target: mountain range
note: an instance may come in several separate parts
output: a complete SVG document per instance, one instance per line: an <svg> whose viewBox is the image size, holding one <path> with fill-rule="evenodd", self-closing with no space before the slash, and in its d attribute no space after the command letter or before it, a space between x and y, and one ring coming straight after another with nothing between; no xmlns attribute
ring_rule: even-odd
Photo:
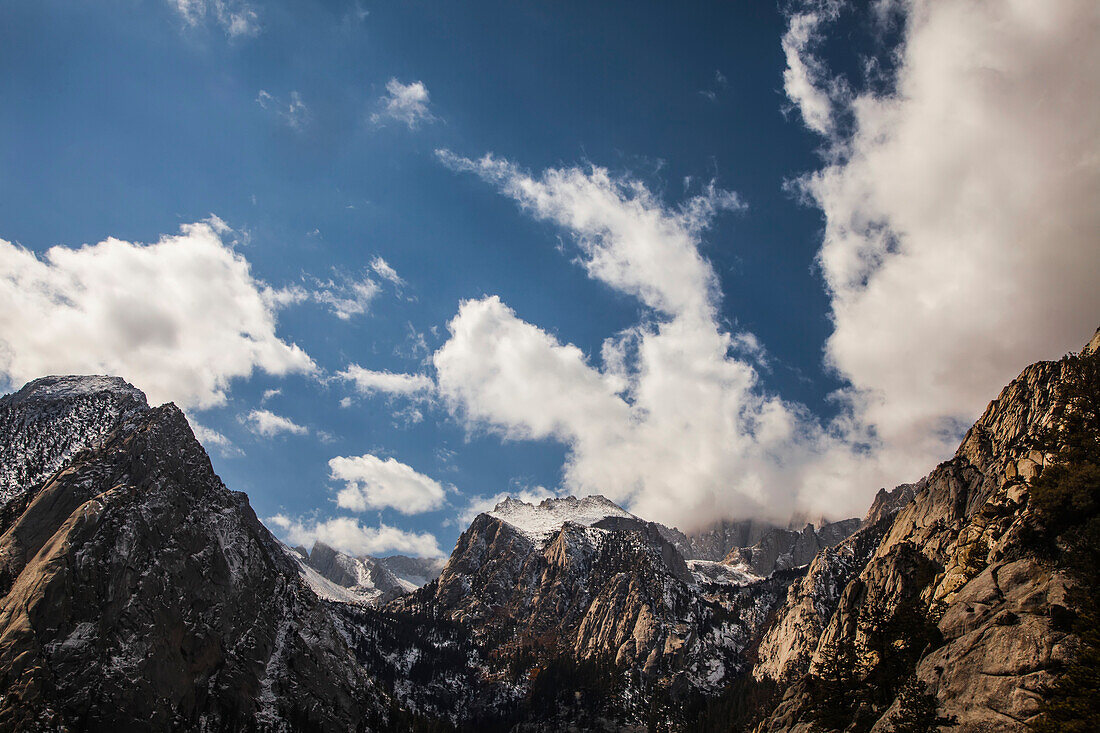
<svg viewBox="0 0 1100 733"><path fill-rule="evenodd" d="M1075 648L1068 575L1057 561L1031 550L1031 483L1057 456L1044 445L1072 359L1030 365L990 403L951 458L917 481L878 493L863 519L802 518L782 527L749 519L727 520L690 534L635 516L602 496L553 498L534 505L509 498L473 520L445 561L403 557L353 557L325 545L288 548L260 523L244 495L223 485L181 411L171 404L151 408L141 392L118 377L56 376L34 380L0 402L0 730L192 730L211 731L370 730L846 730L888 731L917 697L960 730L1027 730ZM849 686L849 702L828 697L837 679ZM1095 358L1100 332L1074 360Z"/></svg>

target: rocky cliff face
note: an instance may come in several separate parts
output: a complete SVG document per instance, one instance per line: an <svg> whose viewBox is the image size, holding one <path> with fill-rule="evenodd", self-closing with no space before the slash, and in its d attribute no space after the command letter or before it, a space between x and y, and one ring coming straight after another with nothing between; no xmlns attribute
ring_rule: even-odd
<svg viewBox="0 0 1100 733"><path fill-rule="evenodd" d="M215 474L182 413L171 404L148 410L139 392L116 381L57 391L58 381L39 380L0 404L0 422L25 437L19 451L9 451L3 467L22 497L23 507L0 535L0 690L0 730L103 730L132 728L137 720L146 729L367 729L382 719L387 704L381 691L358 663L323 603L298 579L295 567L251 511L244 496L228 491ZM73 432L51 432L52 419Z"/></svg>
<svg viewBox="0 0 1100 733"><path fill-rule="evenodd" d="M479 515L459 540L439 579L391 605L391 610L443 617L468 627L479 642L501 657L536 660L563 654L580 659L607 659L645 683L669 686L680 680L693 689L715 690L742 666L739 656L784 590L787 580L762 582L756 577L689 567L664 527L638 519L602 497L550 499L537 506L508 500L489 513Z"/></svg>
<svg viewBox="0 0 1100 733"><path fill-rule="evenodd" d="M918 484L899 487L894 493L880 492L860 532L814 559L805 578L794 586L762 644L754 676L794 684L761 729L773 731L809 730L813 701L805 674L817 670L836 643L868 649L867 618L885 613L886 622L916 608L935 623L937 642L920 651L914 672L936 698L943 714L957 716L960 731L999 730L1023 732L1037 711L1041 688L1065 658L1070 640L1058 619L1065 592L1065 580L1058 571L1027 553L1023 537L1030 520L1027 483L1050 457L1031 449L1038 432L1049 424L1063 366L1057 363L1039 363L1029 367L1000 393L965 437L953 459L941 465ZM870 730L886 730L894 705L864 711Z"/></svg>
<svg viewBox="0 0 1100 733"><path fill-rule="evenodd" d="M4 530L23 509L30 494L76 453L101 441L106 435L127 418L141 413L148 408L144 394L118 377L79 377L51 376L34 380L15 393L0 398L0 531Z"/></svg>
<svg viewBox="0 0 1100 733"><path fill-rule="evenodd" d="M821 550L832 547L848 537L862 525L859 519L850 519L837 522L823 524L819 530L809 523L800 531L785 530L777 528L770 529L751 547L735 547L724 559L725 564L746 566L750 571L759 576L766 576L778 570L785 570L809 564Z"/></svg>

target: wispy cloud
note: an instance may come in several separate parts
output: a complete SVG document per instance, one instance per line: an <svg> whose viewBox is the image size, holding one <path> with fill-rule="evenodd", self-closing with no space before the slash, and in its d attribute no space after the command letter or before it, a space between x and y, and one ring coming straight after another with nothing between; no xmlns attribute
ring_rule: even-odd
<svg viewBox="0 0 1100 733"><path fill-rule="evenodd" d="M188 26L196 27L204 23L214 23L230 37L254 36L260 32L259 15L252 5L245 0L167 0L170 6L174 8Z"/></svg>
<svg viewBox="0 0 1100 733"><path fill-rule="evenodd" d="M729 87L728 79L720 70L716 70L714 76L712 84L707 88L699 91L699 94L712 102L717 102L720 95L724 93Z"/></svg>
<svg viewBox="0 0 1100 733"><path fill-rule="evenodd" d="M192 417L188 415L188 420L195 436L207 451L214 449L222 457L234 457L243 456L244 452L223 434L200 424Z"/></svg>
<svg viewBox="0 0 1100 733"><path fill-rule="evenodd" d="M308 428L298 424L288 418L276 414L267 410L261 409L251 411L241 418L241 422L247 426L253 433L262 437L269 438L282 434L305 435L309 432Z"/></svg>
<svg viewBox="0 0 1100 733"><path fill-rule="evenodd" d="M434 384L431 378L422 374L412 374L394 373L386 371L375 371L363 368L357 364L351 364L343 371L339 372L337 376L342 379L353 383L357 391L365 395L378 393L409 396L429 393L434 390Z"/></svg>
<svg viewBox="0 0 1100 733"><path fill-rule="evenodd" d="M327 306L331 313L341 320L349 320L353 317L367 313L372 302L381 291L379 284L367 275L354 275L337 269L331 278L323 279L307 275L303 277L303 285L291 285L280 288L267 288L262 295L272 308L281 309L307 302L313 302Z"/></svg>
<svg viewBox="0 0 1100 733"><path fill-rule="evenodd" d="M272 112L287 125L296 131L303 130L312 116L309 109L297 91L291 91L288 100L284 101L261 89L257 95L256 102L265 110Z"/></svg>
<svg viewBox="0 0 1100 733"><path fill-rule="evenodd" d="M379 256L375 256L371 261L370 265L373 271L380 277L390 282L395 286L399 288L404 286L405 282L394 269L386 260Z"/></svg>

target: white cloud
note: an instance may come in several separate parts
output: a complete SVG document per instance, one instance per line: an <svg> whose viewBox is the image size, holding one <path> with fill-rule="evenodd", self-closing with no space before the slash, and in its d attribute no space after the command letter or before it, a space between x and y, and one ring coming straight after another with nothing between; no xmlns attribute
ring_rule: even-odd
<svg viewBox="0 0 1100 733"><path fill-rule="evenodd" d="M305 435L309 432L307 428L294 422L288 418L278 415L267 410L253 410L240 419L256 435L269 438L281 434Z"/></svg>
<svg viewBox="0 0 1100 733"><path fill-rule="evenodd" d="M643 516L688 526L721 516L760 516L783 520L794 510L833 515L862 513L873 489L918 477L951 452L962 429L1024 364L1077 348L1094 329L1100 298L1094 275L1100 268L1100 153L1100 103L1093 90L1100 49L1081 28L1097 27L1100 5L1068 0L1039 5L913 0L897 58L898 77L892 93L854 91L810 54L841 5L816 1L794 16L783 44L789 60L785 86L808 126L824 135L827 167L802 181L803 191L826 212L826 231L819 261L832 301L835 329L827 344L827 360L851 385L839 394L844 411L833 423L823 424L800 407L766 393L755 370L763 352L751 334L730 333L716 320L717 280L698 248L701 233L717 209L738 207L735 195L714 191L671 209L634 179L612 177L604 168L548 170L536 178L491 155L475 161L440 150L439 158L452 169L476 172L533 215L572 231L588 275L637 298L652 310L642 324L606 339L598 363L520 318L494 296L464 303L450 325L450 339L434 356L440 393L455 414L512 439L557 439L569 448L563 487L573 493L605 493Z"/></svg>
<svg viewBox="0 0 1100 733"><path fill-rule="evenodd" d="M276 396L281 395L281 389L277 388L273 388L264 391L261 398L261 403L266 402Z"/></svg>
<svg viewBox="0 0 1100 733"><path fill-rule="evenodd" d="M328 306L331 313L341 320L349 320L354 316L366 314L372 302L381 291L379 284L366 275L357 278L345 272L336 270L333 277L325 280L308 275L303 277L306 286L294 284L280 288L265 287L263 297L272 309L278 310L308 302L313 302Z"/></svg>
<svg viewBox="0 0 1100 733"><path fill-rule="evenodd" d="M254 8L244 0L168 0L169 5L173 7L190 27L195 27L205 22L215 22L229 37L252 36L258 34L260 30L259 17Z"/></svg>
<svg viewBox="0 0 1100 733"><path fill-rule="evenodd" d="M579 348L558 343L554 338L537 327L521 320L494 295L483 299L463 302L456 317L450 323L451 338L434 355L439 391L455 411L461 411L470 422L501 431L506 437L525 440L555 438L565 442L579 441L582 433L598 430L611 430L630 421L630 407L615 393L624 385L592 368Z"/></svg>
<svg viewBox="0 0 1100 733"><path fill-rule="evenodd" d="M831 298L835 329L827 343L827 359L853 386L845 392L862 424L883 442L883 462L925 465L948 455L958 437L957 427L971 423L998 389L1028 363L1077 349L1096 326L1100 305L1096 276L1100 269L1100 152L1100 98L1096 93L1096 69L1100 67L1100 46L1086 29L1100 27L1100 5L1090 0L1052 0L1040 3L910 1L893 94L869 91L852 96L841 111L854 122L851 136L829 139L828 165L802 181L802 188L825 214L826 226L819 261ZM794 101L804 103L800 93L787 88ZM821 133L812 113L806 123Z"/></svg>
<svg viewBox="0 0 1100 733"><path fill-rule="evenodd" d="M206 408L224 403L231 379L250 376L256 368L275 375L316 372L316 366L303 350L276 337L275 311L265 294L267 287L252 276L248 261L223 239L230 229L214 216L207 221L181 226L181 233L147 245L112 239L79 248L53 247L41 256L0 239L0 372L17 384L48 373L105 374L121 375L144 390L154 404L171 400L186 408Z"/></svg>
<svg viewBox="0 0 1100 733"><path fill-rule="evenodd" d="M404 514L416 514L439 508L443 503L445 492L443 486L433 479L392 458L382 459L369 454L349 457L335 457L329 461L332 479L343 482L346 486L337 493L337 506L359 512L369 509L393 508Z"/></svg>
<svg viewBox="0 0 1100 733"><path fill-rule="evenodd" d="M230 457L241 456L245 453L223 434L202 425L192 418L188 417L189 422L197 440L208 450L215 449L221 456Z"/></svg>
<svg viewBox="0 0 1100 733"><path fill-rule="evenodd" d="M852 511L850 504L838 503L836 488L808 487L808 465L836 448L826 433L800 408L765 394L752 365L761 355L753 335L728 333L718 325L716 276L698 249L701 234L718 210L741 207L736 195L712 189L676 208L664 205L638 180L613 177L604 169L547 171L538 180L489 155L476 163L444 152L439 155L452 168L477 171L535 215L569 228L577 238L588 274L650 306L654 318L605 340L601 354L602 367L590 363L584 352L523 321L495 296L464 302L449 326L450 338L434 355L439 392L455 415L511 439L554 439L570 447L563 488L573 494L603 493L647 517L688 527L722 516L765 516L784 521L795 507L812 501L832 513Z"/></svg>
<svg viewBox="0 0 1100 733"><path fill-rule="evenodd" d="M346 275L338 275L335 280L315 281L313 290L309 292L308 297L329 307L330 311L341 320L349 320L352 316L366 314L371 303L381 290L376 282L365 276L358 280Z"/></svg>
<svg viewBox="0 0 1100 733"><path fill-rule="evenodd" d="M357 391L365 395L376 393L382 393L407 396L420 395L431 392L434 388L434 384L428 376L420 374L405 374L368 370L354 363L336 375L340 378L353 383Z"/></svg>
<svg viewBox="0 0 1100 733"><path fill-rule="evenodd" d="M376 123L384 119L392 119L406 124L409 129L414 129L422 123L432 123L436 118L429 112L429 93L425 85L420 81L403 84L392 77L386 85L387 94L380 98L379 103L382 110L371 115L371 120Z"/></svg>
<svg viewBox="0 0 1100 733"><path fill-rule="evenodd" d="M337 517L325 521L294 519L281 514L265 519L266 523L278 528L277 532L289 545L310 547L318 541L353 556L371 555L376 556L398 553L421 557L438 557L443 555L433 534L409 532L382 523L376 528L363 526L352 517Z"/></svg>
<svg viewBox="0 0 1100 733"><path fill-rule="evenodd" d="M378 276L390 282L399 288L405 285L405 282L392 267L381 256L375 256L370 263L371 267Z"/></svg>
<svg viewBox="0 0 1100 733"><path fill-rule="evenodd" d="M284 102L266 91L261 89L258 94L256 101L264 109L274 113L285 122L288 126L297 131L301 131L310 120L310 111L297 91L290 91L289 101Z"/></svg>
<svg viewBox="0 0 1100 733"><path fill-rule="evenodd" d="M785 94L799 110L806 126L819 134L827 135L832 133L834 99L840 88L837 81L830 78L822 63L813 52L820 40L821 29L824 24L836 18L840 9L839 0L818 0L806 4L808 9L804 12L793 14L789 19L788 28L782 40L782 45L787 65L783 75Z"/></svg>
<svg viewBox="0 0 1100 733"><path fill-rule="evenodd" d="M594 166L587 170L576 167L546 170L538 180L528 175L509 162L487 155L476 162L441 149L436 156L454 170L474 172L515 200L534 217L552 222L573 232L589 275L624 293L637 297L646 305L664 314L706 319L712 318L718 282L708 262L697 250L698 237L718 211L743 208L736 194L710 186L703 195L691 198L675 211L663 206L639 180L612 177L606 169Z"/></svg>

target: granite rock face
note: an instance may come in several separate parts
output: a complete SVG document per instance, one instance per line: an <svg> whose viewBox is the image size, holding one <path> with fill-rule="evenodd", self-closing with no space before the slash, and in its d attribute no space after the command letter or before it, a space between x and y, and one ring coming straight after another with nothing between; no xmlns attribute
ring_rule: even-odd
<svg viewBox="0 0 1100 733"><path fill-rule="evenodd" d="M548 500L538 507L509 500L490 513L480 514L462 536L438 579L390 605L389 610L446 618L471 630L474 637L500 657L544 659L564 654L580 659L607 659L646 683L666 686L682 684L698 690L717 690L743 666L739 654L749 644L786 588L787 579L767 581L752 577L722 580L693 570L670 539L667 529L632 516L602 497Z"/></svg>
<svg viewBox="0 0 1100 733"><path fill-rule="evenodd" d="M800 532L776 528L769 530L751 547L735 547L722 561L732 565L746 565L755 575L766 576L778 570L785 570L809 564L819 552L837 544L849 536L862 525L859 519L849 519L825 524L816 530L813 524L807 524Z"/></svg>
<svg viewBox="0 0 1100 733"><path fill-rule="evenodd" d="M879 492L859 533L815 558L803 582L794 584L774 624L765 634L753 675L783 682L788 692L759 730L778 731L809 730L810 699L802 676L814 669L829 641L860 642L860 614L873 603L895 615L902 606L917 604L935 620L943 642L922 654L914 671L936 697L942 714L957 716L959 731L1025 731L1038 710L1041 686L1050 682L1073 642L1057 619L1065 597L1065 578L1054 568L1030 555L1023 540L1032 517L1028 508L1028 483L1050 458L1032 449L1036 435L1049 424L1063 368L1060 363L1040 362L1027 368L995 398L964 438L955 456L917 483ZM890 730L887 721L897 701L874 722L873 731Z"/></svg>
<svg viewBox="0 0 1100 733"><path fill-rule="evenodd" d="M94 426L83 438L66 435L25 440L17 457L4 463L7 476L28 477L20 488L23 506L0 537L0 730L210 729L233 730L367 729L384 717L388 702L356 660L324 604L299 579L294 565L252 512L244 495L228 491L215 474L182 413L171 404L149 410L138 392L121 383L57 391L57 381L36 395L40 380L0 404L0 423L24 427L20 435L37 436L43 417L28 418L28 407L67 426L78 422Z"/></svg>

